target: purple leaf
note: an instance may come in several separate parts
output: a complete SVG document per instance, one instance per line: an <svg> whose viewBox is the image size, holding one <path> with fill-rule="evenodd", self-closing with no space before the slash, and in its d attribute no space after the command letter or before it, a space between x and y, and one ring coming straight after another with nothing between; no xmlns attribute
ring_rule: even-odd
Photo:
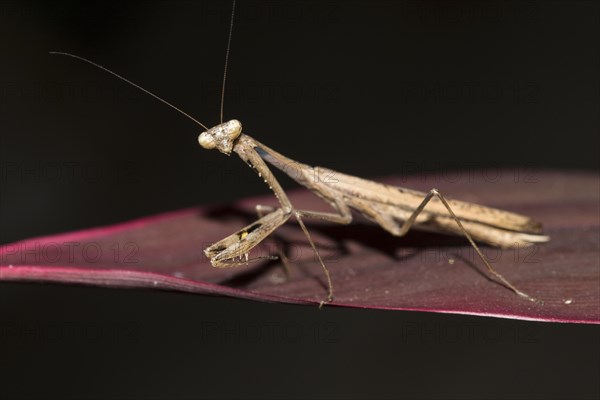
<svg viewBox="0 0 600 400"><path fill-rule="evenodd" d="M520 289L545 302L542 306L525 300L489 278L484 267L464 238L416 232L399 239L359 217L348 227L310 221L308 227L331 272L335 293L333 305L396 310L413 310L559 322L600 323L599 208L599 180L596 174L540 173L507 173L503 171L468 171L450 175L387 179L382 182L426 191L434 186L449 197L492 206L528 215L542 222L552 241L529 248L504 250L481 246L495 268ZM273 255L282 247L290 259L291 274L288 278L279 261L263 260L241 267L222 269L212 268L202 251L208 245L236 231L255 219L254 204L277 204L271 195L241 201L232 206L196 208L167 213L117 225L27 240L0 247L0 280L73 283L113 287L166 289L203 294L217 294L265 301L316 304L326 296L325 277L297 223L288 222L251 253L251 257ZM302 209L327 210L320 200L305 190L290 191L291 202Z"/></svg>

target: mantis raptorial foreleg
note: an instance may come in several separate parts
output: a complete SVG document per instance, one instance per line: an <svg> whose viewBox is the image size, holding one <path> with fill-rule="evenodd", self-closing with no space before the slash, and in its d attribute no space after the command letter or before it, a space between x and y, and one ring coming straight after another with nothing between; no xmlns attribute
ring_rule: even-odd
<svg viewBox="0 0 600 400"><path fill-rule="evenodd" d="M328 291L327 302L333 301L333 287L329 271L325 265L311 237L302 220L303 212L293 208L287 196L267 165L257 152L252 144L240 140L233 149L251 168L255 169L257 173L269 186L280 203L281 207L261 217L258 221L218 242L205 250L205 254L209 257L214 267L230 267L243 264L235 259L243 256L249 261L247 253L258 244L267 236L284 223L294 214L318 259L327 279ZM259 207L257 207L257 212L262 213ZM320 217L325 220L328 216Z"/></svg>
<svg viewBox="0 0 600 400"><path fill-rule="evenodd" d="M221 268L232 267L245 264L251 261L277 258L272 256L260 257L250 259L248 253L266 237L288 220L291 214L279 208L256 221L208 247L204 251L205 255L210 259L211 263L214 267Z"/></svg>
<svg viewBox="0 0 600 400"><path fill-rule="evenodd" d="M285 253L281 247L277 242L276 245L278 256L282 263L287 277L289 278L291 275L291 270L289 266L289 262L287 257ZM277 209L273 206L261 205L260 204L255 206L255 209L258 217L261 218L267 214L274 212Z"/></svg>

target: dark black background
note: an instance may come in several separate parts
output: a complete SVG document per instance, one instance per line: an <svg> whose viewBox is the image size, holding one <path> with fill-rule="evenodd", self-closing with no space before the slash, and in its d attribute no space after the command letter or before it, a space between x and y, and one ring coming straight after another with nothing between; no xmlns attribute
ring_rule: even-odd
<svg viewBox="0 0 600 400"><path fill-rule="evenodd" d="M247 133L292 158L366 177L465 168L598 170L599 94L599 6L594 1L456 2L244 2L237 6L224 116L241 120ZM599 398L600 354L597 328L456 316L289 306L169 293L4 283L0 287L2 398L166 398L286 396L290 397L557 398ZM219 121L220 87L231 6L230 2L154 1L146 2L2 2L0 12L1 54L0 188L0 243L120 221L194 205L224 202L268 191L240 160L200 149L195 140L200 128L162 104L102 72L75 60L46 54L49 50L67 51L93 59L166 98L211 127Z"/></svg>

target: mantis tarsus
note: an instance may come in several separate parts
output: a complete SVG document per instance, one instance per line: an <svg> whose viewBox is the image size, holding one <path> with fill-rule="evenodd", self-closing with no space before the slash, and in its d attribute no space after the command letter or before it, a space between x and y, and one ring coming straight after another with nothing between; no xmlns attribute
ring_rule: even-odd
<svg viewBox="0 0 600 400"><path fill-rule="evenodd" d="M250 261L266 258L249 259L249 252L263 240L292 217L296 219L314 251L327 278L328 290L327 298L321 304L332 301L334 293L331 277L304 223L303 218L315 218L341 224L349 224L352 220L351 209L359 212L395 236L403 236L412 228L464 235L473 247L491 275L517 294L531 301L538 301L517 288L493 268L475 242L477 241L505 248L530 245L548 241L549 237L542 234L541 225L528 217L513 213L462 201L447 199L435 188L425 193L387 185L344 174L322 167L314 167L291 160L243 133L241 124L238 120L223 121L223 102L227 62L232 32L230 28L221 101L221 123L209 129L203 124L173 105L138 85L108 69L82 57L62 52L50 53L69 56L86 62L107 72L145 92L189 118L206 130L199 135L199 144L206 149L216 149L227 155L234 152L266 182L278 200L279 208L256 205L258 220L208 247L204 250L214 267L221 268L245 265ZM268 167L267 163L281 170L297 182L312 191L331 206L337 212L319 212L297 209L291 203L281 186ZM232 12L231 29L235 3Z"/></svg>

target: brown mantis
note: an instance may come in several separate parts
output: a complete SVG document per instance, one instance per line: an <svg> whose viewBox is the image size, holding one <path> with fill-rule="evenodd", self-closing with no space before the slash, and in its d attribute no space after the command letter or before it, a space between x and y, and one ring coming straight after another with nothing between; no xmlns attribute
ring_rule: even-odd
<svg viewBox="0 0 600 400"><path fill-rule="evenodd" d="M322 167L314 167L296 162L269 148L242 132L241 124L235 119L204 131L199 138L200 145L206 149L216 149L229 156L233 151L263 178L280 202L280 208L256 206L260 219L207 248L204 253L210 258L212 265L219 268L240 265L248 261L248 252L291 217L295 217L318 258L327 278L329 291L327 301L331 301L333 297L333 288L329 272L318 252L303 221L303 217L320 219L345 225L352 221L351 209L356 210L395 236L403 236L413 227L454 234L461 234L465 236L486 266L489 272L517 294L530 300L536 300L519 290L493 268L473 239L500 247L528 246L534 243L549 241L549 237L541 234L541 225L528 217L471 203L447 199L435 188L426 193L387 185L344 174ZM312 191L338 212L328 213L295 209L268 166L267 162L286 173L294 180Z"/></svg>
<svg viewBox="0 0 600 400"><path fill-rule="evenodd" d="M341 224L349 224L352 220L352 210L357 211L395 236L403 236L412 228L434 231L465 236L491 274L504 285L520 296L532 301L538 301L518 289L492 267L475 242L477 241L504 248L529 245L548 241L549 237L542 233L541 224L526 216L457 200L447 199L435 188L426 193L387 185L344 174L322 167L313 167L290 159L243 133L241 123L235 119L223 123L224 89L233 22L234 2L225 65L221 103L221 123L209 129L197 120L173 105L138 85L108 69L89 60L69 53L50 52L79 59L103 70L143 91L184 115L206 130L199 135L199 144L206 149L216 149L227 156L234 152L266 182L279 202L279 207L257 205L256 209L259 219L245 227L206 248L204 252L214 267L223 268L245 265L250 261L276 257L258 257L250 260L249 252L291 218L295 218L308 240L327 278L328 291L326 302L333 301L334 292L331 277L304 223L302 218L314 218ZM269 168L268 163L284 172L297 182L313 192L332 207L336 212L319 212L295 208Z"/></svg>

